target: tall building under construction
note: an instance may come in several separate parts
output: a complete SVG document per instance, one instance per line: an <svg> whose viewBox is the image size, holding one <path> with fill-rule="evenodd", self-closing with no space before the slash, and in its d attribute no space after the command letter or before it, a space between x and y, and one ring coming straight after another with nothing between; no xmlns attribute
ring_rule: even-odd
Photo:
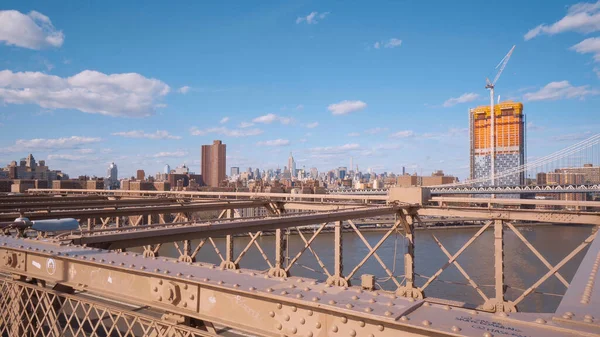
<svg viewBox="0 0 600 337"><path fill-rule="evenodd" d="M525 164L526 153L525 128L525 117L522 103L508 101L494 105L495 131L495 172L496 178L495 185L525 185L525 173L523 172L507 175L501 173ZM489 105L470 109L469 113L470 127L470 179L491 178L492 152L490 135L491 131L491 110ZM492 181L488 180L478 186L492 186Z"/></svg>

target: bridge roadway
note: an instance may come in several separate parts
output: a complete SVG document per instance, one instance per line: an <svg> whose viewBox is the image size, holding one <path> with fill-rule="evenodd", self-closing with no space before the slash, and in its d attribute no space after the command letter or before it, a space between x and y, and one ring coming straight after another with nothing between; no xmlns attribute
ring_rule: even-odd
<svg viewBox="0 0 600 337"><path fill-rule="evenodd" d="M475 187L460 185L437 186L427 187L432 195L465 194L542 194L565 193L600 193L600 184L583 184L581 185L558 185L526 186L508 186L486 187ZM326 192L330 194L341 195L387 195L389 189L330 189Z"/></svg>
<svg viewBox="0 0 600 337"><path fill-rule="evenodd" d="M0 256L15 256L16 263L1 265L0 272L31 277L49 284L60 284L62 288L92 294L164 310L173 318L186 317L237 328L261 336L297 335L302 336L562 336L599 336L600 298L593 273L591 291L584 290L585 304L581 303L585 278L590 277L590 266L597 266L600 253L600 240L593 243L577 275L572 293L567 293L556 313L527 313L493 314L436 302L435 299L424 300L400 297L379 291L365 291L357 287L339 288L311 280L292 277L286 278L274 278L258 274L250 270L221 270L211 265L181 263L171 258L151 259L138 254L119 253L74 245L60 245L50 240L34 240L0 236ZM7 303L8 293L2 293L4 316L14 318L9 321L5 318L0 330L4 333L27 330L23 328L42 326L41 331L66 328L60 324L61 301L51 307L47 321L26 315L26 310L17 302ZM45 292L49 290L5 278L4 287L10 286L14 295L24 288ZM98 325L91 324L87 329L94 333Z"/></svg>

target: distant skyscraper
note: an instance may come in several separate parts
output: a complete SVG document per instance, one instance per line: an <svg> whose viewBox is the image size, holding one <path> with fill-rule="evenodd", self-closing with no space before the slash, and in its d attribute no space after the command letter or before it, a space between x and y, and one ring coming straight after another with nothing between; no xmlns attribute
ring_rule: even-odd
<svg viewBox="0 0 600 337"><path fill-rule="evenodd" d="M163 173L165 174L169 174L171 170L170 166L168 165L170 164L166 164L164 167L164 169Z"/></svg>
<svg viewBox="0 0 600 337"><path fill-rule="evenodd" d="M347 171L347 168L345 167L339 167L338 171L339 173L339 178L341 179L345 179Z"/></svg>
<svg viewBox="0 0 600 337"><path fill-rule="evenodd" d="M117 166L113 161L109 166L107 170L107 174L106 178L108 183L105 187L109 189L111 189L115 188L118 184L118 171Z"/></svg>
<svg viewBox="0 0 600 337"><path fill-rule="evenodd" d="M505 171L525 164L525 116L523 112L523 104L514 102L503 102L494 106L495 130L495 158L494 162L496 176ZM470 179L491 178L491 142L490 138L491 126L491 119L490 106L481 106L470 110L469 114L470 128ZM496 185L525 185L524 173L517 173L496 179ZM485 184L491 186L491 181Z"/></svg>
<svg viewBox="0 0 600 337"><path fill-rule="evenodd" d="M214 140L212 145L202 145L202 154L201 173L205 184L212 187L218 187L221 181L226 180L226 145L219 140Z"/></svg>
<svg viewBox="0 0 600 337"><path fill-rule="evenodd" d="M136 179L141 181L145 179L145 171L140 169L141 170L137 170L136 175Z"/></svg>
<svg viewBox="0 0 600 337"><path fill-rule="evenodd" d="M239 167L231 167L231 171L230 176L238 176L240 174Z"/></svg>
<svg viewBox="0 0 600 337"><path fill-rule="evenodd" d="M297 173L296 168L296 164L293 157L291 151L288 160L288 167L290 172L290 176L295 177Z"/></svg>

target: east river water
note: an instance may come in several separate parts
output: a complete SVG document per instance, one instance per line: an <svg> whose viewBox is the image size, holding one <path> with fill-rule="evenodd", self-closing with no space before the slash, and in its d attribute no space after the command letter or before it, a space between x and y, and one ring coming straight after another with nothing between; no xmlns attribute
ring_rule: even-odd
<svg viewBox="0 0 600 337"><path fill-rule="evenodd" d="M427 277L432 275L449 260L434 240L434 235L452 255L477 232L477 228L417 230L415 236L415 272L420 275L416 279L417 285L423 285ZM513 301L527 288L549 271L509 228L505 229L505 284L509 286L505 297ZM518 228L531 244L553 265L557 264L593 232L591 226L557 225L544 225ZM493 230L487 230L465 250L457 261L489 298L494 295L494 268L494 253ZM476 305L484 303L482 299L472 287L456 283L468 284L466 280L452 264L425 290L426 296L447 299ZM392 234L376 252L401 281L404 273L403 255L406 250L406 242L401 234ZM343 235L343 257L344 275L348 274L370 251L355 233L346 231ZM520 311L553 312L561 300L560 296L532 293L518 307ZM310 251L306 250L291 271L291 275L325 280L326 276ZM334 239L332 233L320 233L311 246L331 274L334 264ZM360 286L360 274L372 274L377 277L379 286L390 291L396 288L375 258L371 257L355 275L352 283ZM240 267L265 272L269 267L256 247L252 246L240 262ZM564 294L566 287L553 275L537 291L554 294ZM302 239L295 233L288 236L286 256L291 260L304 246ZM220 259L208 240L198 255L198 262L220 263ZM572 279L587 249L580 253L559 271L568 281ZM257 240L273 264L274 261L275 241L273 236L265 235ZM236 258L251 239L246 236L234 238L234 249ZM372 246L379 242L385 231L375 231L362 233ZM175 257L180 256L173 244L164 244L159 251L159 255ZM225 239L219 238L214 240L221 253L225 257ZM304 233L307 241L313 233ZM199 243L195 239L192 243L192 249Z"/></svg>

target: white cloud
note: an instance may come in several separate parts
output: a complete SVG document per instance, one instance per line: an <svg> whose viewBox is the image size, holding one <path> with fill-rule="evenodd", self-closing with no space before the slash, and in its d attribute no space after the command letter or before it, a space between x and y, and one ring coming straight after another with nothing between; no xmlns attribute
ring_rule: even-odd
<svg viewBox="0 0 600 337"><path fill-rule="evenodd" d="M586 96L600 94L600 91L593 89L589 89L589 86L581 86L577 87L573 86L567 81L550 82L538 91L524 94L524 99L528 101L550 100L578 98L582 99Z"/></svg>
<svg viewBox="0 0 600 337"><path fill-rule="evenodd" d="M356 132L350 132L352 133L348 133L347 136L352 137L356 137L360 136L360 133Z"/></svg>
<svg viewBox="0 0 600 337"><path fill-rule="evenodd" d="M289 124L293 122L293 118L280 116L270 113L271 114L264 115L253 119L252 122L257 123L269 124L278 121L282 124Z"/></svg>
<svg viewBox="0 0 600 337"><path fill-rule="evenodd" d="M296 106L296 110L303 110L304 108L305 107L301 104L300 104Z"/></svg>
<svg viewBox="0 0 600 337"><path fill-rule="evenodd" d="M1 148L0 152L14 152L32 150L46 150L69 149L77 148L82 145L100 142L101 138L75 136L67 137L51 139L38 138L34 139L17 139L14 145Z"/></svg>
<svg viewBox="0 0 600 337"><path fill-rule="evenodd" d="M241 122L239 126L241 128L247 128L255 125L253 124L255 123L245 122Z"/></svg>
<svg viewBox="0 0 600 337"><path fill-rule="evenodd" d="M133 131L111 133L115 136L120 136L128 138L136 138L159 139L181 139L182 137L169 134L169 132L164 130L158 130L153 133L146 133L141 130L131 130Z"/></svg>
<svg viewBox="0 0 600 337"><path fill-rule="evenodd" d="M178 150L179 151L169 152L160 152L152 155L149 157L155 158L174 157L183 157L187 155L188 153L184 151Z"/></svg>
<svg viewBox="0 0 600 337"><path fill-rule="evenodd" d="M350 144L345 144L340 146L326 147L319 147L311 148L310 151L313 152L324 153L333 154L342 153L347 151L360 149L360 145L355 143L348 143Z"/></svg>
<svg viewBox="0 0 600 337"><path fill-rule="evenodd" d="M63 78L38 72L13 72L9 70L2 70L0 74L0 97L5 103L16 104L35 104L48 109L74 109L89 113L96 113L113 116L141 117L152 115L157 105L157 100L168 93L171 88L160 80L145 77L136 73L112 74L108 75L97 71L85 70L71 77Z"/></svg>
<svg viewBox="0 0 600 337"><path fill-rule="evenodd" d="M290 141L286 139L276 139L274 140L261 141L256 144L258 145L261 146L286 146L290 144Z"/></svg>
<svg viewBox="0 0 600 337"><path fill-rule="evenodd" d="M456 98L451 98L447 100L443 103L443 107L449 107L462 103L470 102L480 98L479 94L474 93L470 92L472 93L465 93L460 96Z"/></svg>
<svg viewBox="0 0 600 337"><path fill-rule="evenodd" d="M51 154L47 156L48 161L49 160L58 160L71 161L75 161L82 160L86 158L87 157L79 155L63 154Z"/></svg>
<svg viewBox="0 0 600 337"><path fill-rule="evenodd" d="M306 127L309 128L314 128L318 126L320 124L317 122L312 122L314 123L310 123L306 124Z"/></svg>
<svg viewBox="0 0 600 337"><path fill-rule="evenodd" d="M95 152L95 150L94 149L84 148L82 149L76 150L77 153L84 154L90 154Z"/></svg>
<svg viewBox="0 0 600 337"><path fill-rule="evenodd" d="M182 94L187 94L191 89L191 87L187 86L183 86L181 87L176 91Z"/></svg>
<svg viewBox="0 0 600 337"><path fill-rule="evenodd" d="M359 100L353 101L345 100L338 103L330 104L327 109L334 115L344 115L353 112L362 110L368 106L365 102Z"/></svg>
<svg viewBox="0 0 600 337"><path fill-rule="evenodd" d="M399 46L402 44L402 40L396 38L392 38L386 42L384 46L386 48L394 48Z"/></svg>
<svg viewBox="0 0 600 337"><path fill-rule="evenodd" d="M600 37L590 38L586 39L579 43L571 47L570 49L582 54L586 53L590 53L594 54L595 61L600 62Z"/></svg>
<svg viewBox="0 0 600 337"><path fill-rule="evenodd" d="M390 137L395 138L407 138L412 137L415 135L414 131L410 130L405 130L401 131L391 134Z"/></svg>
<svg viewBox="0 0 600 337"><path fill-rule="evenodd" d="M14 45L20 47L39 50L46 47L61 47L64 41L64 34L60 31L56 30L51 21L48 17L36 11L32 11L27 14L21 13L15 10L5 10L0 12L0 40L8 45Z"/></svg>
<svg viewBox="0 0 600 337"><path fill-rule="evenodd" d="M223 117L220 121L220 122L218 123L223 124L227 123L230 119L229 117Z"/></svg>
<svg viewBox="0 0 600 337"><path fill-rule="evenodd" d="M251 129L229 129L225 127L215 127L201 130L196 127L191 127L190 131L192 135L199 136L207 135L212 133L232 137L240 137L255 136L263 133L263 131L259 129L255 128Z"/></svg>
<svg viewBox="0 0 600 337"><path fill-rule="evenodd" d="M390 38L389 40L385 41L378 41L374 43L373 47L376 49L380 49L381 47L388 48L393 48L401 46L402 42L402 40L395 38Z"/></svg>
<svg viewBox="0 0 600 337"><path fill-rule="evenodd" d="M584 33L588 33L600 31L600 1L593 3L579 3L569 7L567 15L558 21L550 25L541 24L527 32L524 36L524 40L529 40L541 34L555 35L556 34L569 31L574 31Z"/></svg>
<svg viewBox="0 0 600 337"><path fill-rule="evenodd" d="M364 131L364 134L371 135L373 135L381 133L388 130L388 128L385 128L378 127L374 128L368 129Z"/></svg>
<svg viewBox="0 0 600 337"><path fill-rule="evenodd" d="M526 125L527 130L536 131L540 131L545 129L545 127L537 125L536 125L532 122L528 122Z"/></svg>
<svg viewBox="0 0 600 337"><path fill-rule="evenodd" d="M323 12L321 13L314 11L312 12L306 16L302 17L298 17L296 20L296 24L301 24L299 23L305 22L308 24L314 24L318 23L317 19L321 20L325 18L331 12Z"/></svg>

